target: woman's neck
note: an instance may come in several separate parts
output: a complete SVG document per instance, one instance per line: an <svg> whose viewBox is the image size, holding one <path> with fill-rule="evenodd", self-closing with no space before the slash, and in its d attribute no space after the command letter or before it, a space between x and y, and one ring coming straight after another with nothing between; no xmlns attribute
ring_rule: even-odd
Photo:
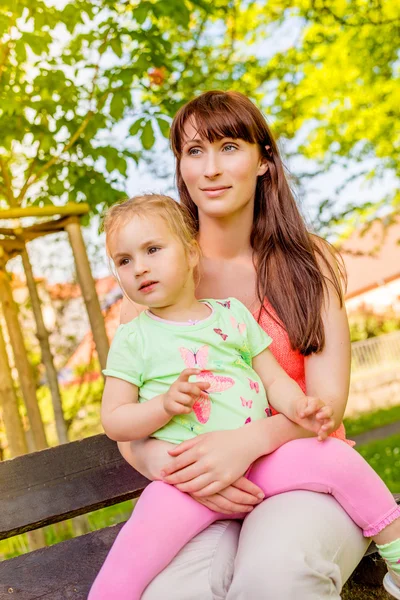
<svg viewBox="0 0 400 600"><path fill-rule="evenodd" d="M199 230L198 241L204 257L222 260L248 260L252 258L252 249L250 243L250 236L253 218L253 209L245 214L242 212L225 219L221 218L209 217L203 213L199 213Z"/></svg>

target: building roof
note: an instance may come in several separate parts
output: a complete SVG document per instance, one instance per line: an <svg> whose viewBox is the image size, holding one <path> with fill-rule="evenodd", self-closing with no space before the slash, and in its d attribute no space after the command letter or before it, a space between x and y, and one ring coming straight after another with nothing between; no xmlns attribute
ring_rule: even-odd
<svg viewBox="0 0 400 600"><path fill-rule="evenodd" d="M347 272L348 281L346 299L349 299L371 290L400 277L400 217L395 223L386 228L381 221L375 221L370 228L363 233L361 229L356 231L341 247L341 251Z"/></svg>

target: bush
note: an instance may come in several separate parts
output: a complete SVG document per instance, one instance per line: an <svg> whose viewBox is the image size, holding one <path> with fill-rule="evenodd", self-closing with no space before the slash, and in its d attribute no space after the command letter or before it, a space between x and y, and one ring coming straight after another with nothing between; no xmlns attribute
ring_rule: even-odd
<svg viewBox="0 0 400 600"><path fill-rule="evenodd" d="M392 309L388 309L385 313L380 314L375 312L369 307L363 305L355 312L349 315L349 319L351 342L354 342L367 339L398 330L400 330L400 315Z"/></svg>

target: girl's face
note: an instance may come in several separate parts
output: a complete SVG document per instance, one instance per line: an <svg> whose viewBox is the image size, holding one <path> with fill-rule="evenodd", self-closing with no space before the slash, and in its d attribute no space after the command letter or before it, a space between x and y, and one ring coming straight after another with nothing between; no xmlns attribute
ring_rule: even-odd
<svg viewBox="0 0 400 600"><path fill-rule="evenodd" d="M180 164L181 175L192 199L198 208L199 212L211 217L220 218L228 217L241 212L248 206L253 210L257 178L265 173L268 167L267 163L262 160L258 145L249 143L241 139L225 138L212 143L205 139L199 139L195 127L188 121L185 127L185 133Z"/></svg>
<svg viewBox="0 0 400 600"><path fill-rule="evenodd" d="M156 308L162 308L176 304L187 293L194 293L193 269L197 261L197 254L187 256L182 242L176 237L162 218L158 216L141 217L135 216L111 235L108 241L108 249L117 271L122 287L131 300L138 304Z"/></svg>

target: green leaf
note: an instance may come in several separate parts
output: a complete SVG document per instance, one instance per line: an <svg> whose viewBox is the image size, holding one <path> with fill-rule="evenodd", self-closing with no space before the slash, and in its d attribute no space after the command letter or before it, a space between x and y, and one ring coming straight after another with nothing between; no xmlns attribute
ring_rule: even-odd
<svg viewBox="0 0 400 600"><path fill-rule="evenodd" d="M113 38L110 43L110 45L115 54L120 58L121 58L123 54L123 50L121 40L118 36L117 38Z"/></svg>
<svg viewBox="0 0 400 600"><path fill-rule="evenodd" d="M142 127L145 120L144 118L138 118L140 119L136 120L130 128L129 131L129 133L133 136L137 135L137 134Z"/></svg>
<svg viewBox="0 0 400 600"><path fill-rule="evenodd" d="M111 101L110 104L110 115L117 121L121 119L123 115L125 107L125 105L123 97L119 92L116 92L113 96Z"/></svg>
<svg viewBox="0 0 400 600"><path fill-rule="evenodd" d="M137 7L136 6L133 12L133 16L136 22L140 25L142 25L146 19L149 13L149 12L152 8L152 6L150 2L144 1L142 0Z"/></svg>
<svg viewBox="0 0 400 600"><path fill-rule="evenodd" d="M145 125L142 132L141 137L141 141L143 145L143 146L146 150L150 150L153 146L155 142L155 138L152 124L150 120L148 120Z"/></svg>
<svg viewBox="0 0 400 600"><path fill-rule="evenodd" d="M170 130L170 123L167 121L161 118L157 117L157 122L161 133L164 137L168 139L169 138Z"/></svg>

